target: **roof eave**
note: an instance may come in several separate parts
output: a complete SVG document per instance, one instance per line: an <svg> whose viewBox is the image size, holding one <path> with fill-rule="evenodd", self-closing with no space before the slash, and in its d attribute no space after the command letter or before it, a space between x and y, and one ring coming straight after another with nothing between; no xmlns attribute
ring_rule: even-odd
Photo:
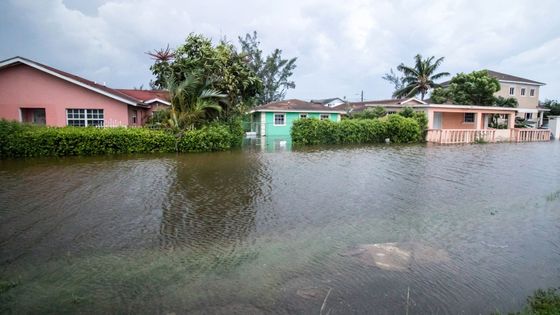
<svg viewBox="0 0 560 315"><path fill-rule="evenodd" d="M7 59L0 62L0 68L12 65L17 63L21 63L31 67L74 84L108 97L133 106L139 106L140 100L136 102L129 100L108 92L99 89L84 83L78 81L43 67L35 63L24 58L18 56L13 58Z"/></svg>

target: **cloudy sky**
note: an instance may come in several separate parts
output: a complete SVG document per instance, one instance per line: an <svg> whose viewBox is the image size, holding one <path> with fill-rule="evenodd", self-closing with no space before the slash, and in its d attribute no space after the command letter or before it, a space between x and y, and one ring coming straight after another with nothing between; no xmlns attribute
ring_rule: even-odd
<svg viewBox="0 0 560 315"><path fill-rule="evenodd" d="M345 97L355 101L363 89L366 99L388 98L393 90L381 77L384 73L402 62L410 64L415 53L446 58L441 70L456 73L486 68L548 83L541 91L541 99L549 98L560 99L560 0L521 1L457 0L405 0L401 1L383 0L333 0L236 1L190 0L0 0L0 60L20 55L116 88L147 86L151 78L149 67L152 62L144 52L169 45L178 46L190 32L202 33L216 40L224 37L237 45L237 36L256 30L265 51L280 47L286 57L299 57L294 77L297 87L289 92L288 97L309 98Z"/></svg>

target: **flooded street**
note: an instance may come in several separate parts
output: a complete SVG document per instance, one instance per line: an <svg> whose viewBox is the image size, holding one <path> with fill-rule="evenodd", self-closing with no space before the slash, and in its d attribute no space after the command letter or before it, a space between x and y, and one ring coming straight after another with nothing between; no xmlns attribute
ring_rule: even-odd
<svg viewBox="0 0 560 315"><path fill-rule="evenodd" d="M43 313L77 312L94 313L293 314L346 314L426 314L484 314L519 310L534 289L560 286L560 142L468 145L462 146L393 145L308 148L270 153L252 150L216 153L37 159L0 161L0 280L9 284L0 295L0 311Z"/></svg>

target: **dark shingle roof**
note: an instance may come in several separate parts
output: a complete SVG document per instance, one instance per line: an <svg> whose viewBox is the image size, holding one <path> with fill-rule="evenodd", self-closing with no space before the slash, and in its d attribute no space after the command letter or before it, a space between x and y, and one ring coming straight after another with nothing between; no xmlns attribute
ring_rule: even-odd
<svg viewBox="0 0 560 315"><path fill-rule="evenodd" d="M545 83L540 82L511 75L491 70L484 69L488 72L488 76L495 78L500 81L509 81L522 83L526 83L540 85L545 85ZM444 82L440 83L440 85L445 86L449 85L451 81L452 80L449 80Z"/></svg>
<svg viewBox="0 0 560 315"><path fill-rule="evenodd" d="M302 100L296 99L288 99L290 100L285 100L277 102L270 103L258 106L254 109L255 111L264 110L291 110L314 111L332 111L334 112L341 111L334 108L330 108L320 104L308 102Z"/></svg>
<svg viewBox="0 0 560 315"><path fill-rule="evenodd" d="M545 83L540 82L511 75L498 72L491 70L486 70L490 76L495 78L499 80L508 81L522 82L536 84L541 85L545 85Z"/></svg>

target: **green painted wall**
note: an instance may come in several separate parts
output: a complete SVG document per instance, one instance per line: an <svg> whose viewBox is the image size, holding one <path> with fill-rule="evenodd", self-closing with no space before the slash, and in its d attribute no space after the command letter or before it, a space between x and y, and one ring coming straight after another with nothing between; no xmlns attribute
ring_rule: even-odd
<svg viewBox="0 0 560 315"><path fill-rule="evenodd" d="M284 113L286 116L286 126L274 126L274 112L266 112L264 113L259 113L266 115L266 136L289 136L292 125L294 121L300 117L300 114L307 114L309 118L320 118L321 113L306 113L304 112L300 113L292 112ZM340 114L336 113L330 113L330 120L337 121ZM260 115L256 117L260 120Z"/></svg>

